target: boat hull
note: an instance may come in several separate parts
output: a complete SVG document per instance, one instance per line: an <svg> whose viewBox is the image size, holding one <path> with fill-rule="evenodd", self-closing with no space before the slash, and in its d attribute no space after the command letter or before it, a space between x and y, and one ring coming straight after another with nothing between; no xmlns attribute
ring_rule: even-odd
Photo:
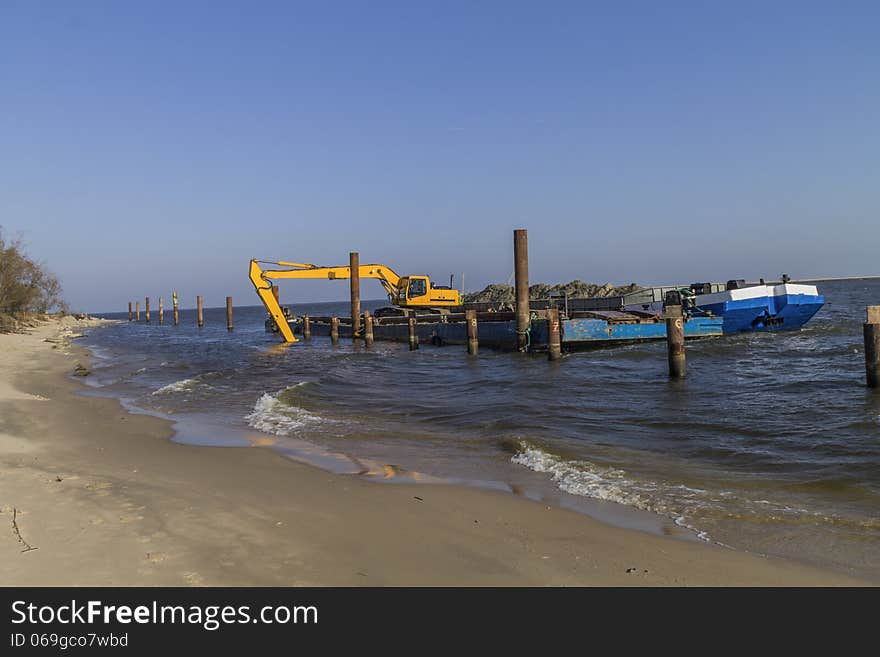
<svg viewBox="0 0 880 657"><path fill-rule="evenodd" d="M796 329L807 323L824 305L825 300L814 285L783 284L772 286L756 286L706 295L698 295L695 299L697 312L722 318L723 322L723 330L725 334L753 331L772 331Z"/></svg>

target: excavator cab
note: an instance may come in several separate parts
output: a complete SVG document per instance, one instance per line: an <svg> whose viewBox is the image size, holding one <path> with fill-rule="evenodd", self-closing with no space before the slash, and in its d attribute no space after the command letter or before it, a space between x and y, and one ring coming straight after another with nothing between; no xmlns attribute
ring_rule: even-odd
<svg viewBox="0 0 880 657"><path fill-rule="evenodd" d="M444 307L457 306L461 303L459 293L450 287L433 285L428 276L412 276L401 277L398 286L398 305L405 307Z"/></svg>
<svg viewBox="0 0 880 657"><path fill-rule="evenodd" d="M460 302L456 292L454 297L448 294L438 296L435 292L435 287L431 282L428 276L407 276L400 279L398 286L398 305L405 306L428 307L438 305L443 306L456 305Z"/></svg>
<svg viewBox="0 0 880 657"><path fill-rule="evenodd" d="M426 297L430 285L426 276L406 276L399 279L397 289L397 304L403 306L409 305L411 302L416 304L428 302Z"/></svg>
<svg viewBox="0 0 880 657"><path fill-rule="evenodd" d="M413 276L409 276L406 298L408 302L417 300L427 294L429 285L427 277Z"/></svg>

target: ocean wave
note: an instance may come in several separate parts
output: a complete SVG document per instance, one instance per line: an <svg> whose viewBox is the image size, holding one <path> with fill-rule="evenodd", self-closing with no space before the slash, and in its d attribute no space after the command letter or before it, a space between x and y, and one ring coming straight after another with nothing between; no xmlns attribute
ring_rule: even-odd
<svg viewBox="0 0 880 657"><path fill-rule="evenodd" d="M688 509L698 496L705 491L682 485L676 487L675 493L689 503L670 504L657 495L658 486L650 482L640 482L627 476L623 470L607 466L598 465L585 460L567 460L521 440L519 451L511 458L512 462L526 467L536 472L549 474L560 489L571 494L617 503L671 518L675 524L691 531L704 541L711 541L708 533L690 524Z"/></svg>
<svg viewBox="0 0 880 657"><path fill-rule="evenodd" d="M873 530L880 529L880 521L875 518L847 517L821 510L804 508L766 499L751 499L730 491L711 491L684 485L640 480L617 468L599 465L585 460L566 460L524 440L519 440L519 450L511 457L512 462L526 467L536 472L548 474L560 489L571 494L619 503L670 518L678 525L693 532L701 539L718 543L717 539L710 538L705 528L705 522L715 526L719 520L740 520L756 526L767 523L793 525L824 523L831 525Z"/></svg>
<svg viewBox="0 0 880 657"><path fill-rule="evenodd" d="M152 392L151 395L156 396L166 395L175 393L191 391L196 386L203 383L204 379L221 374L213 371L200 374L198 376L177 381L164 386Z"/></svg>
<svg viewBox="0 0 880 657"><path fill-rule="evenodd" d="M522 440L519 451L512 457L511 461L524 466L536 472L549 474L561 490L572 494L610 501L647 510L654 510L644 496L634 491L634 482L629 481L622 470L597 465L585 460L569 461L541 449Z"/></svg>
<svg viewBox="0 0 880 657"><path fill-rule="evenodd" d="M304 427L317 424L323 421L323 418L280 398L296 386L292 386L274 394L270 393L265 393L257 400L251 413L245 416L245 419L251 427L269 434L284 436L293 435Z"/></svg>
<svg viewBox="0 0 880 657"><path fill-rule="evenodd" d="M155 396L175 393L189 390L192 386L197 384L198 382L197 378L187 378L189 379L180 380L164 386L152 392L151 395Z"/></svg>

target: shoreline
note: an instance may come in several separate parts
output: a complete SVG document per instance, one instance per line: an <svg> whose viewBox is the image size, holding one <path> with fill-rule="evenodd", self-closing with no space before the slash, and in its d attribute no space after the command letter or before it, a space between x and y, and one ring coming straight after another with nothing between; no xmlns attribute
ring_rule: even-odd
<svg viewBox="0 0 880 657"><path fill-rule="evenodd" d="M149 416L167 422L171 428L171 441L183 445L218 448L262 448L289 460L333 475L354 477L380 485L414 485L449 486L489 491L512 495L540 504L571 510L613 527L637 530L657 536L675 536L678 540L693 541L748 552L705 537L705 532L678 522L676 518L614 501L571 494L553 485L551 493L502 479L476 479L441 475L424 470L411 468L406 464L388 464L379 459L359 457L322 447L304 438L284 437L287 444L280 446L276 436L259 430L226 426L205 415L185 418L143 408L128 400L102 391L100 387L89 387L85 387L74 394L116 400L129 414ZM92 359L91 349L85 348Z"/></svg>
<svg viewBox="0 0 880 657"><path fill-rule="evenodd" d="M873 582L784 560L765 557L708 544L612 526L578 512L501 492L455 484L405 483L379 487L367 478L333 473L263 448L194 446L172 441L173 429L169 420L128 412L114 398L76 394L85 387L67 376L87 350L75 345L69 353L44 340L63 328L55 319L28 334L0 335L0 522L10 530L2 532L2 585L692 585L857 585ZM14 515L21 538L36 549L26 552L10 527ZM70 320L66 325L81 329L87 324Z"/></svg>

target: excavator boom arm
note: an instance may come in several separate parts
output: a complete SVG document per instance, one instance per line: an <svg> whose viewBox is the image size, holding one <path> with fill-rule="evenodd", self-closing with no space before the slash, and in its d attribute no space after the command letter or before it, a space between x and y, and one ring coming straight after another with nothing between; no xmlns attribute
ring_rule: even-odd
<svg viewBox="0 0 880 657"><path fill-rule="evenodd" d="M315 279L342 280L351 278L351 268L347 266L318 266L310 264L281 262L264 263L290 268L279 270L262 270L262 278L267 279ZM380 281L392 301L397 295L397 287L401 277L389 267L381 264L367 264L358 266L359 276L363 278L373 278Z"/></svg>
<svg viewBox="0 0 880 657"><path fill-rule="evenodd" d="M280 306L272 293L271 280L282 279L349 279L351 275L351 268L347 266L329 267L322 267L307 263L275 262L258 261L254 259L250 264L250 278L258 294L287 342L297 342ZM364 278L373 278L379 280L388 295L391 302L396 304L398 295L398 284L401 278L393 269L381 264L368 264L358 266L359 277ZM264 270L260 267L260 263L287 268Z"/></svg>

